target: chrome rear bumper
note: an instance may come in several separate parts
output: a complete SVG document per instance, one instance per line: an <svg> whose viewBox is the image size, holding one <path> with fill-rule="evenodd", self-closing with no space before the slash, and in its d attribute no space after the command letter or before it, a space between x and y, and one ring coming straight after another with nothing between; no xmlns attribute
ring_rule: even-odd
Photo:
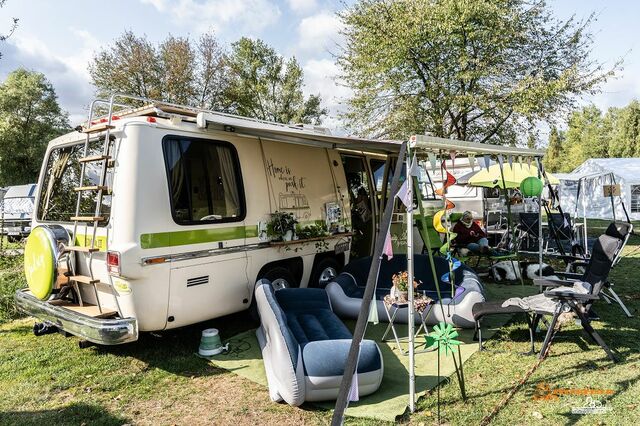
<svg viewBox="0 0 640 426"><path fill-rule="evenodd" d="M60 306L52 305L36 298L26 290L17 290L15 297L16 304L19 309L29 315L57 326L59 329L100 345L116 345L136 341L138 337L138 327L136 318L110 319L95 318L72 311Z"/></svg>

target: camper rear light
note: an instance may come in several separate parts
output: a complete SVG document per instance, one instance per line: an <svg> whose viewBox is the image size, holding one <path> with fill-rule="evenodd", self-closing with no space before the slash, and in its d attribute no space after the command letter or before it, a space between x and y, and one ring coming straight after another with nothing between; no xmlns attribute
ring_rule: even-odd
<svg viewBox="0 0 640 426"><path fill-rule="evenodd" d="M121 272L120 263L120 252L107 251L107 267L109 275L114 275L119 276Z"/></svg>

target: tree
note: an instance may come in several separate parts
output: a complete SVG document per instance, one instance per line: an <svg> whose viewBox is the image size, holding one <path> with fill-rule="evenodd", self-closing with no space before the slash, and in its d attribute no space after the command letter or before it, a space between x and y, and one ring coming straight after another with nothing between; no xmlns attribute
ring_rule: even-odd
<svg viewBox="0 0 640 426"><path fill-rule="evenodd" d="M545 169L551 172L558 172L561 168L561 163L563 159L563 136L554 125L550 131L548 144L545 157L544 158L544 165Z"/></svg>
<svg viewBox="0 0 640 426"><path fill-rule="evenodd" d="M17 18L12 18L11 20L12 22L7 33L3 34L0 34L0 42L6 41L14 32L17 28L19 19ZM6 1L7 0L0 0L0 8L1 8L5 5ZM2 53L0 53L0 58L2 57Z"/></svg>
<svg viewBox="0 0 640 426"><path fill-rule="evenodd" d="M61 110L54 90L43 74L30 71L21 68L10 73L4 83L0 84L0 186L31 183L36 180L47 144L52 139L69 130L68 118L66 113Z"/></svg>
<svg viewBox="0 0 640 426"><path fill-rule="evenodd" d="M577 95L593 93L612 73L590 59L591 36L588 30L593 17L580 22L571 19L564 21L554 18L544 1L510 0L360 0L340 14L344 27L344 44L337 58L344 82L353 89L353 95L347 102L350 109L344 116L348 125L359 134L395 138L406 138L409 134L429 132L436 136L493 143L512 144L521 140L527 129L539 121L554 122L557 116L573 107Z"/></svg>
<svg viewBox="0 0 640 426"><path fill-rule="evenodd" d="M105 96L113 92L125 93L147 98L163 100L168 102L193 105L204 108L219 109L223 102L221 84L226 81L223 50L212 33L205 34L195 43L187 38L170 36L156 46L144 36L136 36L132 31L126 31L115 41L114 45L98 52L89 65L89 71L94 85L98 89L98 96Z"/></svg>
<svg viewBox="0 0 640 426"><path fill-rule="evenodd" d="M633 100L630 104L623 108L610 108L606 115L612 123L611 128L609 146L609 155L612 157L640 157L640 102Z"/></svg>
<svg viewBox="0 0 640 426"><path fill-rule="evenodd" d="M228 60L230 81L226 95L230 110L238 114L261 119L285 123L295 123L320 124L322 117L327 114L327 110L321 107L321 99L319 95L311 95L305 100L302 90L303 84L303 72L294 57L286 60L263 41L243 38L232 44L232 50Z"/></svg>
<svg viewBox="0 0 640 426"><path fill-rule="evenodd" d="M604 158L609 157L608 150L608 142L610 138L610 130L611 126L603 116L601 111L596 107L591 105L574 112L569 117L564 146L564 154L558 165L558 171L567 172L572 170L590 158Z"/></svg>

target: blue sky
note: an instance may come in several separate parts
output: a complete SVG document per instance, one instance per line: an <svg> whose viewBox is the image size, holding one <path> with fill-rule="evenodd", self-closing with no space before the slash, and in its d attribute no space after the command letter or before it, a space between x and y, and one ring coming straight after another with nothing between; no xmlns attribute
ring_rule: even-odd
<svg viewBox="0 0 640 426"><path fill-rule="evenodd" d="M107 46L125 30L129 29L139 34L146 34L152 41L160 41L169 34L195 37L209 29L214 29L219 39L227 45L243 35L262 38L285 56L295 55L305 70L305 92L320 93L332 113L326 124L335 129L341 127L337 116L341 100L349 95L348 89L336 85L334 78L338 72L331 54L335 50L340 24L334 14L346 4L341 0L115 0L108 1L70 0L8 0L4 8L0 9L0 28L8 27L11 17L20 18L19 26L14 35L0 47L0 79L4 79L9 72L19 66L43 72L54 85L64 108L70 113L73 124L81 121L94 92L87 73L87 65L94 52ZM592 102L601 108L624 105L634 98L640 98L640 24L636 21L640 15L640 2L629 0L550 0L549 4L560 18L567 18L574 14L581 19L595 11L597 19L592 26L594 37L593 58L610 66L619 58L624 57L624 70L602 87L602 93L582 99L586 104Z"/></svg>

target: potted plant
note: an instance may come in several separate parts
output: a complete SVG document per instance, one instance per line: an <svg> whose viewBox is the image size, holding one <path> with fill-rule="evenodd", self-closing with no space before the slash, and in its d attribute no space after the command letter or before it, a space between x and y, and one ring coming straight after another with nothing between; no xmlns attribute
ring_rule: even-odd
<svg viewBox="0 0 640 426"><path fill-rule="evenodd" d="M403 271L393 275L392 278L392 287L391 296L396 298L397 300L404 301L408 300L408 271ZM418 281L414 279L413 284L414 289L418 287L419 283Z"/></svg>
<svg viewBox="0 0 640 426"><path fill-rule="evenodd" d="M298 222L296 218L292 213L275 211L277 212L270 214L270 220L267 226L267 234L275 241L290 241L293 239L296 227Z"/></svg>
<svg viewBox="0 0 640 426"><path fill-rule="evenodd" d="M299 224L296 228L296 235L301 239L309 239L328 236L328 233L325 227L323 222L316 222L315 224L309 225L302 227Z"/></svg>

